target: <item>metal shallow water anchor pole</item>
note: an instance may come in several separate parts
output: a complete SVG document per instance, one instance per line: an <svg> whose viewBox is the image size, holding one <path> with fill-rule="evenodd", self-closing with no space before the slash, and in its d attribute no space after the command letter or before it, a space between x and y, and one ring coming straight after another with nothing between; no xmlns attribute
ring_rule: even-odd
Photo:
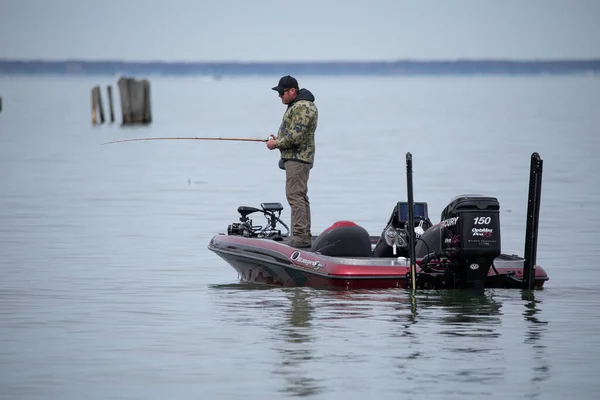
<svg viewBox="0 0 600 400"><path fill-rule="evenodd" d="M523 289L530 290L534 287L537 249L538 227L541 197L543 162L538 153L534 152L531 156L530 176L529 187L527 216L525 238L523 285Z"/></svg>
<svg viewBox="0 0 600 400"><path fill-rule="evenodd" d="M225 141L233 141L256 142L267 142L269 139L263 139L241 138L234 138L212 137L163 137L159 138L143 138L129 139L107 142L101 145L109 144L127 142L137 141L160 140L199 140L218 141L216 140Z"/></svg>
<svg viewBox="0 0 600 400"><path fill-rule="evenodd" d="M410 270L412 288L413 292L416 288L416 271L415 248L414 214L413 184L412 179L412 156L409 151L406 155L407 190L408 196L408 214L409 226L410 228L408 233L409 237L409 248Z"/></svg>

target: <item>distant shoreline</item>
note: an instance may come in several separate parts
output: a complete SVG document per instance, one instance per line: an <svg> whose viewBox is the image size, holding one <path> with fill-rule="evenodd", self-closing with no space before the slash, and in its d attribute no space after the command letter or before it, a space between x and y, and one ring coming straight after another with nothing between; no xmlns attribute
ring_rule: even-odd
<svg viewBox="0 0 600 400"><path fill-rule="evenodd" d="M519 75L560 74L600 74L600 59L560 60L471 60L424 61L414 60L382 61L326 61L304 62L190 62L96 60L22 60L0 59L0 75L110 75L152 75L175 76L200 75L217 77L255 75L283 75L287 74L306 75L384 75L388 76L417 75Z"/></svg>

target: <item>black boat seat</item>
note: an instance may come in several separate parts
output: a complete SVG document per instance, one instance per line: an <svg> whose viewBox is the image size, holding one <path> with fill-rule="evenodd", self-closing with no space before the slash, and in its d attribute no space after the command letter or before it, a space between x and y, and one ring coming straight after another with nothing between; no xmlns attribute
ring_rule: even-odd
<svg viewBox="0 0 600 400"><path fill-rule="evenodd" d="M362 227L351 221L338 221L323 231L313 242L311 250L327 256L344 257L371 257L371 240L368 232Z"/></svg>

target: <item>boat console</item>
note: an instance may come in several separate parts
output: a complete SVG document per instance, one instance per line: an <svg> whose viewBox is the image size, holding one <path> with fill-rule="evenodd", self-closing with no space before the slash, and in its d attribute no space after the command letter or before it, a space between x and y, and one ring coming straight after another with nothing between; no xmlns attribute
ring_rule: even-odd
<svg viewBox="0 0 600 400"><path fill-rule="evenodd" d="M373 250L373 257L408 257L410 240L409 229L414 229L416 241L433 225L428 216L428 206L426 202L414 202L413 222L409 222L409 213L408 202L400 201L395 206L388 221L379 238Z"/></svg>

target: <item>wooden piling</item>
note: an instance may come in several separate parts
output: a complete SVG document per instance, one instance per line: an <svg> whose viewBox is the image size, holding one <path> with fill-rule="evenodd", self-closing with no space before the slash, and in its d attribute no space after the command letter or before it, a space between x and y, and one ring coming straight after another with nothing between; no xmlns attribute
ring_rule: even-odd
<svg viewBox="0 0 600 400"><path fill-rule="evenodd" d="M2 97L0 97L0 113L2 110Z"/></svg>
<svg viewBox="0 0 600 400"><path fill-rule="evenodd" d="M92 124L95 125L97 124L97 105L95 92L95 88L92 88L91 93L91 106L92 120Z"/></svg>
<svg viewBox="0 0 600 400"><path fill-rule="evenodd" d="M144 97L143 114L143 118L142 122L148 124L150 124L152 120L151 112L150 89L150 84L148 80L143 80L142 82L144 90Z"/></svg>
<svg viewBox="0 0 600 400"><path fill-rule="evenodd" d="M97 101L100 114L100 122L102 125L105 121L103 106L103 103L101 97L101 91L99 86L98 85L96 90L97 96Z"/></svg>
<svg viewBox="0 0 600 400"><path fill-rule="evenodd" d="M129 124L132 118L131 117L132 114L131 109L131 104L129 90L129 78L121 77L118 81L119 92L120 94L120 98L122 117L122 124L125 125Z"/></svg>
<svg viewBox="0 0 600 400"><path fill-rule="evenodd" d="M150 97L150 83L146 80L138 81L133 78L129 78L121 77L118 82L119 90L121 99L122 121L122 125L141 124L148 124L152 122Z"/></svg>
<svg viewBox="0 0 600 400"><path fill-rule="evenodd" d="M95 126L98 122L97 117L97 112L99 112L100 120L101 124L105 122L103 107L101 96L100 87L95 85L92 89L92 122Z"/></svg>
<svg viewBox="0 0 600 400"><path fill-rule="evenodd" d="M139 82L132 78L128 81L128 87L131 104L131 124L137 124L142 122L143 116L144 93L143 86L139 84Z"/></svg>
<svg viewBox="0 0 600 400"><path fill-rule="evenodd" d="M111 85L107 85L107 90L109 106L110 118L110 122L113 123L114 123L114 109L113 102L112 87Z"/></svg>

